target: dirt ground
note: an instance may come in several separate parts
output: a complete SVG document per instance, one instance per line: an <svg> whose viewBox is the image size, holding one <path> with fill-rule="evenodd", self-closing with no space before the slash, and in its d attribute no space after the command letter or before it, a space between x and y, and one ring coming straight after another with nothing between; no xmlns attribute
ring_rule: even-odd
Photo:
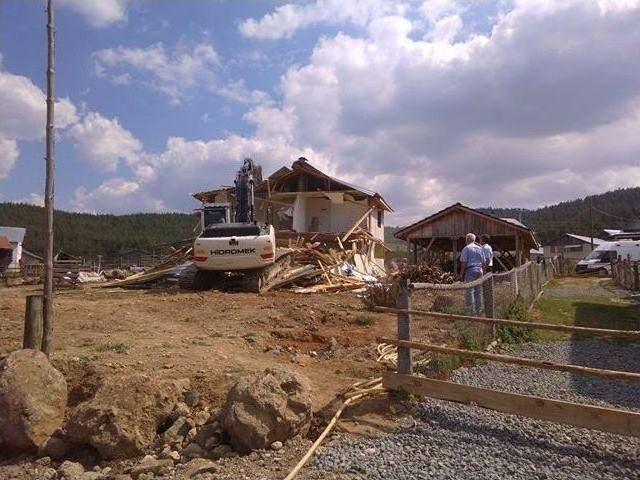
<svg viewBox="0 0 640 480"><path fill-rule="evenodd" d="M307 376L314 390L314 410L320 411L341 391L357 381L379 375L384 368L376 362L376 336L395 336L396 320L395 315L366 312L355 292L323 294L297 294L286 291L276 291L263 294L148 290L130 290L94 287L60 291L56 294L53 364L66 375L71 394L70 407L88 398L103 377L143 372L162 378L188 378L205 396L212 407L221 405L229 388L236 378L246 373L277 365L285 365ZM0 354L21 348L26 295L37 287L0 288ZM445 341L448 328L417 326L416 331L423 338Z"/></svg>

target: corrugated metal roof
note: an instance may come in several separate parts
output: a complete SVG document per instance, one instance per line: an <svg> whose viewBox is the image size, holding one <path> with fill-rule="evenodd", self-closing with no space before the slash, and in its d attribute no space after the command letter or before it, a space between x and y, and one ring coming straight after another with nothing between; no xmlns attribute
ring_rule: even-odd
<svg viewBox="0 0 640 480"><path fill-rule="evenodd" d="M587 243L591 243L591 237L567 233L566 235L570 237L581 241L582 242ZM594 245L599 245L605 242L606 241L595 237L594 236L593 241Z"/></svg>
<svg viewBox="0 0 640 480"><path fill-rule="evenodd" d="M525 228L529 228L528 227L518 220L514 218L508 217L501 217L500 219L507 222L512 224L518 226Z"/></svg>
<svg viewBox="0 0 640 480"><path fill-rule="evenodd" d="M10 242L15 243L22 243L27 229L20 227L6 227L0 226L0 235L8 238Z"/></svg>

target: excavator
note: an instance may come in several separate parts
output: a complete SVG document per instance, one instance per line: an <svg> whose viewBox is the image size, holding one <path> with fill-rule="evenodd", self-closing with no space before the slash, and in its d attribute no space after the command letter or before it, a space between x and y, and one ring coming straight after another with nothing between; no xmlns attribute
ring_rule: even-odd
<svg viewBox="0 0 640 480"><path fill-rule="evenodd" d="M197 270L193 282L194 289L205 290L230 284L239 285L241 290L258 293L267 289L283 270L291 264L289 251L277 251L274 226L256 220L254 189L256 185L262 182L261 167L253 162L251 158L246 158L235 176L235 202L233 210L230 204L205 204L201 212L201 233L194 242L193 255L193 262Z"/></svg>

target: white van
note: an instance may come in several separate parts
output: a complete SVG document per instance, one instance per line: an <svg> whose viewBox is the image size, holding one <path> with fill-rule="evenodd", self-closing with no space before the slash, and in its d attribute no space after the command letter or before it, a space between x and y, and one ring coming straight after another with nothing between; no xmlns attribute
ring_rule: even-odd
<svg viewBox="0 0 640 480"><path fill-rule="evenodd" d="M629 254L632 261L640 261L640 240L619 240L617 241L605 242L601 244L586 257L577 263L576 268L576 273L597 273L601 275L607 275L611 273L611 261L619 257L625 260Z"/></svg>

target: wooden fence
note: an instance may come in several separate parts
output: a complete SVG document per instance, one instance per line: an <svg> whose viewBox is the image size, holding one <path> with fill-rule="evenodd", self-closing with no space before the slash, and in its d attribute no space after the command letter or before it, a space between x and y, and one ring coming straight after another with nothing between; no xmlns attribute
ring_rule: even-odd
<svg viewBox="0 0 640 480"><path fill-rule="evenodd" d="M627 331L579 327L528 322L515 322L511 320L463 315L446 314L412 309L412 291L420 288L420 284L410 284L405 280L400 280L396 310L377 307L377 311L386 312L393 311L397 313L397 339L379 338L379 342L396 345L398 349L397 372L390 372L384 375L383 384L386 388L405 391L417 395L475 405L506 413L625 435L640 437L640 413L620 409L600 407L464 385L453 382L422 377L413 375L412 350L426 351L543 369L595 376L608 379L640 382L640 373L607 370L576 365L561 364L513 356L447 347L440 345L414 342L411 335L413 316L424 316L436 321L446 322L459 321L511 325L515 323L524 328L561 331L627 339L640 341L640 331Z"/></svg>
<svg viewBox="0 0 640 480"><path fill-rule="evenodd" d="M638 291L640 290L640 286L639 261L632 261L629 256L625 259L620 258L611 262L611 274L616 284L626 289Z"/></svg>

